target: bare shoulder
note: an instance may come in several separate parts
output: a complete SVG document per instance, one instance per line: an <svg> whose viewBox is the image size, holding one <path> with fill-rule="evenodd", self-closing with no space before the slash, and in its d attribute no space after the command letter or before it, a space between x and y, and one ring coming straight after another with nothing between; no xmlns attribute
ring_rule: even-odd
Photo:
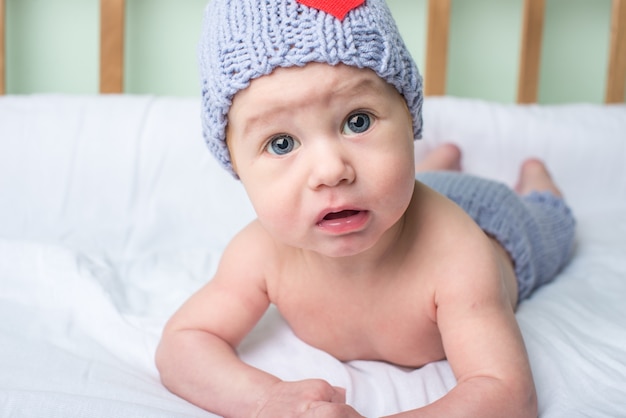
<svg viewBox="0 0 626 418"><path fill-rule="evenodd" d="M249 224L237 234L234 237L225 249L222 255L216 276L213 281L221 281L236 282L243 279L249 285L255 284L263 288L267 269L271 265L276 253L275 248L275 242L257 220Z"/></svg>
<svg viewBox="0 0 626 418"><path fill-rule="evenodd" d="M260 305L259 309L265 309L269 303L267 288L267 281L273 266L276 254L275 245L273 240L259 222L255 220L249 224L234 237L224 250L215 275L207 286L213 293L219 293L222 298L236 298L238 303L242 303L249 308L253 309Z"/></svg>

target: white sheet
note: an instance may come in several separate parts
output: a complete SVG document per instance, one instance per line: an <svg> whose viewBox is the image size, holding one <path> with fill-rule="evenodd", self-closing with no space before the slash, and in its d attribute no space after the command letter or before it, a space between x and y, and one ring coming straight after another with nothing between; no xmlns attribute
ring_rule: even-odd
<svg viewBox="0 0 626 418"><path fill-rule="evenodd" d="M233 233L254 216L241 187L217 166L202 144L196 100L143 97L99 97L35 96L0 98L0 314L0 417L212 417L168 392L160 385L152 357L164 322L186 297L211 277L222 249ZM447 98L427 100L425 107L426 137L418 146L418 154L447 139L462 144L466 170L512 183L519 160L534 154L547 160L579 218L578 243L574 260L555 281L523 303L517 314L528 349L537 385L541 417L626 417L626 304L622 301L626 286L626 108L583 105L542 108L509 106L474 101ZM348 401L368 418L420 406L444 395L456 382L446 362L435 363L418 370L406 370L382 363L361 361L344 364L296 339L273 308L240 347L243 359L287 379L320 377L348 389Z"/></svg>

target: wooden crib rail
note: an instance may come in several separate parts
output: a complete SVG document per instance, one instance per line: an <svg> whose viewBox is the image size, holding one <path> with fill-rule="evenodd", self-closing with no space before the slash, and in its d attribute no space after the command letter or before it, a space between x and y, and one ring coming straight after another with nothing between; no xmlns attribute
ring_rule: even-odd
<svg viewBox="0 0 626 418"><path fill-rule="evenodd" d="M543 30L545 4L545 0L524 0L524 6L520 54L519 71L517 89L517 103L536 103L538 98L541 49Z"/></svg>
<svg viewBox="0 0 626 418"><path fill-rule="evenodd" d="M124 89L124 44L125 0L100 0L100 93L122 93ZM534 103L538 100L540 64L544 20L545 0L524 0L522 27L516 98L518 103ZM428 0L428 9L425 76L425 95L446 95L448 45L452 0ZM623 103L626 91L626 0L612 0L611 13L611 30L605 96L605 103ZM0 94L6 94L6 18L6 8L7 0L0 0Z"/></svg>
<svg viewBox="0 0 626 418"><path fill-rule="evenodd" d="M626 0L613 0L612 4L611 25L611 36L609 54L609 61L608 76L606 85L605 98L605 103L618 103L623 102L626 90Z"/></svg>
<svg viewBox="0 0 626 418"><path fill-rule="evenodd" d="M428 4L426 57L424 75L424 91L425 95L444 95L446 90L447 68L448 44L451 7L451 0L429 0Z"/></svg>
<svg viewBox="0 0 626 418"><path fill-rule="evenodd" d="M100 93L122 93L124 85L124 33L125 11L125 0L100 0Z"/></svg>
<svg viewBox="0 0 626 418"><path fill-rule="evenodd" d="M524 7L517 92L517 103L536 103L538 96L540 60L545 4L545 0L524 0ZM425 78L425 85L424 89L426 95L446 95L447 60L451 5L451 0L429 0L428 4L427 39Z"/></svg>
<svg viewBox="0 0 626 418"><path fill-rule="evenodd" d="M540 64L545 6L545 0L524 0L524 6L517 88L517 103L536 103L538 99ZM446 95L447 58L451 8L451 0L428 0L428 22L424 91L426 95ZM623 103L626 91L626 0L612 0L611 13L611 33L607 80L605 88L605 103Z"/></svg>

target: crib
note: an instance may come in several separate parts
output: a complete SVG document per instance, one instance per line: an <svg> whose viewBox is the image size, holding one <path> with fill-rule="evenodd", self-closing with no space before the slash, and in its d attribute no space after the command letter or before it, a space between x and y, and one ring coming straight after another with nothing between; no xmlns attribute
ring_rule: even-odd
<svg viewBox="0 0 626 418"><path fill-rule="evenodd" d="M151 417L208 417L215 416L168 392L160 383L153 356L165 321L194 291L210 280L226 243L255 216L241 185L219 166L202 143L199 97L132 93L125 88L124 69L127 3L123 0L99 0L99 91L87 94L57 93L13 93L7 81L7 0L0 0L0 313L0 417ZM516 314L526 343L538 393L540 418L626 416L626 411L626 199L626 0L604 2L609 11L605 59L606 71L601 102L544 103L540 95L547 3L543 0L519 0L520 43L513 46L518 58L515 97L509 102L454 95L450 88L451 54L455 9L480 0L424 0L426 22L423 71L425 82L424 139L415 144L417 159L441 143L454 142L464 151L463 170L513 185L520 162L531 155L544 159L577 216L578 228L574 258L558 277L521 304ZM423 406L443 396L457 383L446 360L413 370L373 361L341 362L297 339L276 310L272 307L238 349L243 360L287 380L322 378L347 389L347 402L367 417L381 416Z"/></svg>

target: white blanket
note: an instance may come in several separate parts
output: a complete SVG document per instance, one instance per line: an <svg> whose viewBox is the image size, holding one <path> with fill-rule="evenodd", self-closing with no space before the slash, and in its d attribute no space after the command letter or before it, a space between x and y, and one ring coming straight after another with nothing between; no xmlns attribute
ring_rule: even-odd
<svg viewBox="0 0 626 418"><path fill-rule="evenodd" d="M202 144L197 100L124 96L43 96L0 97L0 315L0 417L212 417L161 387L152 357L164 322L187 297L210 278L227 240L254 215L240 184L219 168ZM576 256L558 278L521 304L517 315L528 349L538 392L541 418L626 416L626 274L626 106L575 105L548 107L520 107L442 97L425 102L425 139L417 144L418 156L442 141L456 141L464 149L464 169L513 184L519 162L532 154L546 160L579 219ZM358 361L342 363L296 339L275 309L271 309L239 349L244 360L286 379L320 377L347 389L348 402L365 416L373 417L418 407L443 396L456 382L445 360L413 371L378 362Z"/></svg>

